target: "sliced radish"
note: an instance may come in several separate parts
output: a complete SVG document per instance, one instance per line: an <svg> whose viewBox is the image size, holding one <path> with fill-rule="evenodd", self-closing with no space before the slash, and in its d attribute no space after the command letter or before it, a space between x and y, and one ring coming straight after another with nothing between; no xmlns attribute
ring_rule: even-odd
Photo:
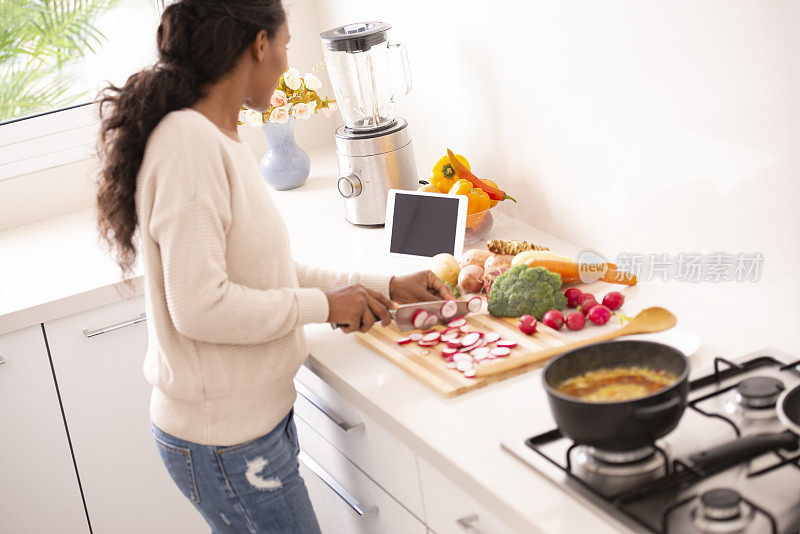
<svg viewBox="0 0 800 534"><path fill-rule="evenodd" d="M437 325L439 322L439 317L433 314L429 314L424 323L424 328L430 328Z"/></svg>
<svg viewBox="0 0 800 534"><path fill-rule="evenodd" d="M468 334L472 332L473 332L473 330L471 326L467 324L464 325L460 327L460 332L465 333L463 334Z"/></svg>
<svg viewBox="0 0 800 534"><path fill-rule="evenodd" d="M457 349L461 347L462 346L460 338L458 338L447 341L447 345L449 348L453 348Z"/></svg>
<svg viewBox="0 0 800 534"><path fill-rule="evenodd" d="M455 333L459 335L460 331L459 327L455 327L449 326L443 331L443 334L448 334Z"/></svg>
<svg viewBox="0 0 800 534"><path fill-rule="evenodd" d="M436 341L437 342L440 340L441 336L438 332L430 332L426 334L425 334L421 340L421 341L428 342Z"/></svg>
<svg viewBox="0 0 800 534"><path fill-rule="evenodd" d="M462 372L466 372L465 371L474 369L474 367L471 361L463 360L456 362L456 369Z"/></svg>
<svg viewBox="0 0 800 534"><path fill-rule="evenodd" d="M482 299L479 297L474 297L469 300L467 304L467 308L470 312L475 313L480 311L482 307L483 303Z"/></svg>
<svg viewBox="0 0 800 534"><path fill-rule="evenodd" d="M462 337L462 346L467 346L472 345L480 341L481 337L481 334L477 332L471 332Z"/></svg>
<svg viewBox="0 0 800 534"><path fill-rule="evenodd" d="M447 325L448 327L455 328L459 328L467 324L467 322L465 318L462 317L451 320Z"/></svg>
<svg viewBox="0 0 800 534"><path fill-rule="evenodd" d="M418 341L417 344L421 347L432 347L438 345L439 341L432 341L428 342L422 341Z"/></svg>
<svg viewBox="0 0 800 534"><path fill-rule="evenodd" d="M410 343L414 340L410 337L403 337L405 338L401 338L396 341L398 345L405 345Z"/></svg>
<svg viewBox="0 0 800 534"><path fill-rule="evenodd" d="M488 344L490 344L495 343L501 339L501 335L497 333L493 332L492 332L485 334L484 338Z"/></svg>
<svg viewBox="0 0 800 534"><path fill-rule="evenodd" d="M458 307L457 303L453 300L446 300L442 305L440 309L440 314L446 319L451 319L456 315L458 311Z"/></svg>
<svg viewBox="0 0 800 534"><path fill-rule="evenodd" d="M444 334L440 337L441 341L446 343L455 340L459 337L458 333L454 333L450 334Z"/></svg>
<svg viewBox="0 0 800 534"><path fill-rule="evenodd" d="M457 353L457 349L448 347L443 349L442 350L442 356L444 357L448 357L452 356Z"/></svg>
<svg viewBox="0 0 800 534"><path fill-rule="evenodd" d="M511 349L516 347L517 346L517 342L511 340L501 339L496 342L497 347L503 348L507 348Z"/></svg>
<svg viewBox="0 0 800 534"><path fill-rule="evenodd" d="M464 371L463 376L467 378L474 378L476 375L476 371L473 367L473 369L469 369Z"/></svg>
<svg viewBox="0 0 800 534"><path fill-rule="evenodd" d="M465 346L459 349L459 352L467 353L473 350L481 347L481 343L479 342L468 346Z"/></svg>
<svg viewBox="0 0 800 534"><path fill-rule="evenodd" d="M414 328L419 329L424 328L429 316L428 312L424 310L420 309L415 311L412 317L412 324Z"/></svg>
<svg viewBox="0 0 800 534"><path fill-rule="evenodd" d="M421 333L413 333L408 336L412 341L418 341L422 339L423 338L423 334Z"/></svg>
<svg viewBox="0 0 800 534"><path fill-rule="evenodd" d="M489 354L491 350L487 347L480 347L472 350L469 354L476 360L484 360Z"/></svg>
<svg viewBox="0 0 800 534"><path fill-rule="evenodd" d="M452 361L445 363L445 367L448 369L456 369L456 363Z"/></svg>
<svg viewBox="0 0 800 534"><path fill-rule="evenodd" d="M494 356L497 357L506 357L510 355L511 351L511 349L507 347L496 347L498 348L491 349L490 353Z"/></svg>

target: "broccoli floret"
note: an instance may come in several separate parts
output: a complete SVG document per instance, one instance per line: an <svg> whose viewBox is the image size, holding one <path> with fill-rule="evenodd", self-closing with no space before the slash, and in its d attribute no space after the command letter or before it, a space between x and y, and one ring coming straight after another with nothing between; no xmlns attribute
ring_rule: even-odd
<svg viewBox="0 0 800 534"><path fill-rule="evenodd" d="M529 314L541 320L544 314L551 309L563 310L567 303L566 297L561 292L561 275L550 271L543 267L532 268L522 264L513 267L508 271L496 279L489 296L488 310L491 315L498 317L518 317L522 315Z"/></svg>

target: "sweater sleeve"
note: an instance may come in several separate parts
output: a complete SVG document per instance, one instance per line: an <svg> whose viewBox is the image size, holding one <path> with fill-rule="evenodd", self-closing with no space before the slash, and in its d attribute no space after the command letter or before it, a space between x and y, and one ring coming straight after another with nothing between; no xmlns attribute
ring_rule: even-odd
<svg viewBox="0 0 800 534"><path fill-rule="evenodd" d="M360 284L381 294L388 299L390 298L389 289L390 282L393 277L389 275L385 275L358 273L342 273L295 262L297 275L300 286L306 288L317 288L327 292L347 285Z"/></svg>
<svg viewBox="0 0 800 534"><path fill-rule="evenodd" d="M234 283L227 278L225 256L225 223L220 214L199 200L193 199L183 204L181 208L151 225L151 232L160 247L167 305L174 326L182 335L202 342L238 344L259 344L278 338L303 324L326 321L329 312L327 298L322 290L314 288L295 288L257 289Z"/></svg>

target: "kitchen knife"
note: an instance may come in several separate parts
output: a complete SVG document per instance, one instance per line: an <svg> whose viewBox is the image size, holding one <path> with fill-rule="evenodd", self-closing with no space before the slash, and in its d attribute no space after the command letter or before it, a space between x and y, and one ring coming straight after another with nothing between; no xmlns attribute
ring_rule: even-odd
<svg viewBox="0 0 800 534"><path fill-rule="evenodd" d="M436 316L441 324L458 317L466 316L469 312L467 302L463 302L457 301L457 311L455 315L449 318L444 318L441 314L441 307L447 301L443 300L404 304L388 311L395 321L400 331L403 332L415 329L413 325L413 316L419 310L423 310L432 315ZM346 326L342 324L331 324L332 328L336 328Z"/></svg>

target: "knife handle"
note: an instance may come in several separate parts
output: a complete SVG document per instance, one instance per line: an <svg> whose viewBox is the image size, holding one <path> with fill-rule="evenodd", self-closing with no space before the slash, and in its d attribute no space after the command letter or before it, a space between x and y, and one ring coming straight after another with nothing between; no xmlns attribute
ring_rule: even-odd
<svg viewBox="0 0 800 534"><path fill-rule="evenodd" d="M349 325L342 323L330 323L332 329L343 328ZM389 309L389 313L393 320L396 318L396 310L394 309ZM377 322L377 317L376 320Z"/></svg>

